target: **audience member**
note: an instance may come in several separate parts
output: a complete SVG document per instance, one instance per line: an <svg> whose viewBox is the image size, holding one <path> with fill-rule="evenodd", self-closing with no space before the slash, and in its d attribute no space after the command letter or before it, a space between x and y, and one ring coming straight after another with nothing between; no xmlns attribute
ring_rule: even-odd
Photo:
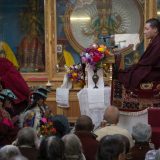
<svg viewBox="0 0 160 160"><path fill-rule="evenodd" d="M79 138L74 134L68 134L63 137L62 138L63 142L64 140L65 148L65 153L64 151L65 160L84 160L86 159L83 153L82 145Z"/></svg>
<svg viewBox="0 0 160 160"><path fill-rule="evenodd" d="M48 139L49 138L46 137L42 138L42 139L40 143L40 145L38 151L38 158L36 159L41 160L47 160L48 156L47 155L48 141Z"/></svg>
<svg viewBox="0 0 160 160"><path fill-rule="evenodd" d="M54 115L56 116L52 116L52 121L54 125L54 127L56 130L56 136L58 136L60 138L64 136L64 135L69 133L70 131L70 125L68 120L66 116L62 115Z"/></svg>
<svg viewBox="0 0 160 160"><path fill-rule="evenodd" d="M9 89L3 89L0 93L0 95L4 97L2 107L3 105L3 107L9 114L11 118L13 124L16 124L18 122L19 118L18 114L17 116L15 110L13 107L13 101L17 99L16 95Z"/></svg>
<svg viewBox="0 0 160 160"><path fill-rule="evenodd" d="M44 116L45 118L49 117L52 114L50 110L49 109L49 108L45 103L46 100L48 95L47 95L49 91L48 89L41 87L40 87L34 91L32 95L32 101L30 105L26 108L26 113L25 111L22 115L21 113L21 127L25 126L23 127L29 126L34 128L38 131L39 131L41 120Z"/></svg>
<svg viewBox="0 0 160 160"><path fill-rule="evenodd" d="M16 144L21 152L23 156L27 157L28 159L29 160L37 160L38 152L39 141L37 135L36 131L33 128L29 127L25 127L20 130L19 130L16 141Z"/></svg>
<svg viewBox="0 0 160 160"><path fill-rule="evenodd" d="M21 153L19 149L17 149L19 148L13 145L6 145L0 149L0 160L8 160L13 157L19 155L21 155Z"/></svg>
<svg viewBox="0 0 160 160"><path fill-rule="evenodd" d="M94 125L91 118L85 115L83 115L79 117L76 122L75 129L75 133L79 138L82 144L83 149L85 157L86 157L86 160L95 160L96 158L96 154L98 147L99 142L96 139L97 136L92 132L94 127Z"/></svg>
<svg viewBox="0 0 160 160"><path fill-rule="evenodd" d="M151 148L149 143L152 131L150 125L145 124L141 123L137 123L137 124L133 126L132 131L132 135L135 140L135 145L131 150L131 152L132 160L141 160L145 159L145 156L148 150L149 151Z"/></svg>
<svg viewBox="0 0 160 160"><path fill-rule="evenodd" d="M118 126L119 118L119 112L118 108L113 106L110 106L106 108L104 115L105 125L103 123L103 126L95 131L94 133L98 136L97 139L99 142L104 136L108 135L121 134L125 136L129 139L130 143L130 147L132 148L134 144L132 137L128 130L127 130L123 128Z"/></svg>
<svg viewBox="0 0 160 160"><path fill-rule="evenodd" d="M39 153L38 160L64 160L64 149L65 151L64 143L59 137L53 136L52 136L42 139L41 144L40 142Z"/></svg>
<svg viewBox="0 0 160 160"><path fill-rule="evenodd" d="M100 143L97 154L97 159L95 160L121 160L125 158L124 153L124 146L122 141L114 135L106 135L108 136L104 136L100 141Z"/></svg>
<svg viewBox="0 0 160 160"><path fill-rule="evenodd" d="M9 113L5 110L4 105L4 99L5 99L3 95L0 95L0 147L5 146L3 145L11 144L13 140L15 140L16 135L17 135L18 130L17 126L16 128L12 122L12 120Z"/></svg>
<svg viewBox="0 0 160 160"><path fill-rule="evenodd" d="M126 155L128 152L129 154L130 148L130 144L129 140L126 136L119 134L115 134L115 137L118 137L116 138L123 142L124 147Z"/></svg>

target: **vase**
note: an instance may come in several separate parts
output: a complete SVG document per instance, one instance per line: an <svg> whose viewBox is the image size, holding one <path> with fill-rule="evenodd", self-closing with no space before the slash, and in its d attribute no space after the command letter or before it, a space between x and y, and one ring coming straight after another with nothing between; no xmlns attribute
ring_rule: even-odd
<svg viewBox="0 0 160 160"><path fill-rule="evenodd" d="M80 89L84 87L84 84L81 82L72 82L72 89Z"/></svg>
<svg viewBox="0 0 160 160"><path fill-rule="evenodd" d="M95 85L93 88L98 88L97 83L99 79L99 76L97 74L97 69L94 69L93 71L94 73L92 77L92 79Z"/></svg>

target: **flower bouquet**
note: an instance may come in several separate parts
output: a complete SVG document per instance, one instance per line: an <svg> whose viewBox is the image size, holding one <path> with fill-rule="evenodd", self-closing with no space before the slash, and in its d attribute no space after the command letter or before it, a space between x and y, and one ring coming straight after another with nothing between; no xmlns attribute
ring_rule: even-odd
<svg viewBox="0 0 160 160"><path fill-rule="evenodd" d="M110 50L104 45L100 45L95 44L91 45L91 47L85 49L83 53L82 51L81 58L82 63L85 63L90 65L94 68L92 69L98 69L103 67L103 64L107 57L111 55Z"/></svg>
<svg viewBox="0 0 160 160"><path fill-rule="evenodd" d="M83 53L82 51L81 58L82 64L86 64L90 66L91 66L92 69L94 73L92 77L92 79L95 85L94 88L98 88L97 84L99 79L99 75L97 73L98 69L103 68L103 65L106 60L107 57L111 55L110 50L104 45L100 45L94 44L92 45L88 48L85 49Z"/></svg>
<svg viewBox="0 0 160 160"><path fill-rule="evenodd" d="M65 67L67 72L67 77L68 77L71 82L72 80L72 83L76 83L81 85L82 87L84 84L84 74L83 73L81 64L76 64L78 65L73 65L69 67L65 66L67 67Z"/></svg>
<svg viewBox="0 0 160 160"><path fill-rule="evenodd" d="M48 119L43 117L42 119L41 117L41 121L39 133L41 136L49 136L57 134L56 133L56 129L54 127L54 123Z"/></svg>

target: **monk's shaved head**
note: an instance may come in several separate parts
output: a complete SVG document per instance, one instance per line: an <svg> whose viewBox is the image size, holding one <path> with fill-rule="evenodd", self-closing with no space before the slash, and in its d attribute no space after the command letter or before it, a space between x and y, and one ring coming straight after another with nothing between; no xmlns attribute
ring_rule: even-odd
<svg viewBox="0 0 160 160"><path fill-rule="evenodd" d="M104 115L104 120L105 120L110 124L117 124L119 120L119 111L117 107L114 106L110 106L106 108Z"/></svg>

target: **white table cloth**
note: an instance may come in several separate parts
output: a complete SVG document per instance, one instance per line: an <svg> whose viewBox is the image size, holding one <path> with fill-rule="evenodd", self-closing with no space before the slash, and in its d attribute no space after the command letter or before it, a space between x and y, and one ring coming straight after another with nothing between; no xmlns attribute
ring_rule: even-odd
<svg viewBox="0 0 160 160"><path fill-rule="evenodd" d="M81 115L88 115L92 120L95 125L95 128L99 126L100 123L103 119L104 111L106 108L106 107L110 105L111 93L111 88L109 87L104 87L106 88L95 89L89 88L85 88L78 92L77 94L79 102Z"/></svg>

